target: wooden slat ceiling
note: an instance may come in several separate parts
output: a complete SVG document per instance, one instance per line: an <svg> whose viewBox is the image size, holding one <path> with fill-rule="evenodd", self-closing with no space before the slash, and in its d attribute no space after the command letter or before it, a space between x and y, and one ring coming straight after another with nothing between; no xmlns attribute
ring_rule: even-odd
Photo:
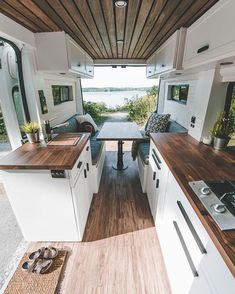
<svg viewBox="0 0 235 294"><path fill-rule="evenodd" d="M128 4L123 8L116 7L113 0L0 0L0 12L19 23L33 32L38 32L65 31L95 59L114 59L118 58L145 59L149 57L158 47L178 29L183 26L188 27L206 11L219 0L127 0Z"/></svg>

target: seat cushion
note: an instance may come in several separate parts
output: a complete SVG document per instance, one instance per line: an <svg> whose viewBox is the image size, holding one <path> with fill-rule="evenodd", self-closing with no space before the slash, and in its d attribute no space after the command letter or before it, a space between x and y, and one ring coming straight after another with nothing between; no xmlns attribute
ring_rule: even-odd
<svg viewBox="0 0 235 294"><path fill-rule="evenodd" d="M61 133L65 133L72 132L70 133L78 132L78 126L79 126L77 121L74 115L73 117L69 118L66 122L70 123L69 124L66 128L66 126L59 127L54 130L54 132L59 134Z"/></svg>
<svg viewBox="0 0 235 294"><path fill-rule="evenodd" d="M98 162L102 152L103 145L104 145L103 141L98 141L94 139L91 139L90 141L91 149L92 165L96 165Z"/></svg>
<svg viewBox="0 0 235 294"><path fill-rule="evenodd" d="M145 164L147 165L149 162L149 153L150 143L148 142L143 142L145 143L140 143L138 147L138 153L141 159L144 163Z"/></svg>
<svg viewBox="0 0 235 294"><path fill-rule="evenodd" d="M173 120L169 120L166 130L166 132L175 133L186 133L189 131L181 125L175 121Z"/></svg>

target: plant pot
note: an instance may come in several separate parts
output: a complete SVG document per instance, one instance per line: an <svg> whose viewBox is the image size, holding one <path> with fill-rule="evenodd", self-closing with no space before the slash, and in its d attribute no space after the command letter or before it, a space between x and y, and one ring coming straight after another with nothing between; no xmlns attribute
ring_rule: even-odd
<svg viewBox="0 0 235 294"><path fill-rule="evenodd" d="M214 149L219 150L227 149L226 148L229 141L229 138L224 138L214 137Z"/></svg>
<svg viewBox="0 0 235 294"><path fill-rule="evenodd" d="M35 133L26 133L28 140L30 143L35 143L39 142L40 138L39 137L39 131Z"/></svg>

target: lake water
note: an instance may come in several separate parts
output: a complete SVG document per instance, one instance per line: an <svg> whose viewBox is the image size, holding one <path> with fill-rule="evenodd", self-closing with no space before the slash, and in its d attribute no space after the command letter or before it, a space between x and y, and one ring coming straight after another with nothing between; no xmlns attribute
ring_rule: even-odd
<svg viewBox="0 0 235 294"><path fill-rule="evenodd" d="M146 91L115 91L113 92L83 92L83 97L84 101L99 102L103 102L105 103L107 107L114 107L118 105L120 106L124 105L127 101L128 99L145 96L146 95Z"/></svg>

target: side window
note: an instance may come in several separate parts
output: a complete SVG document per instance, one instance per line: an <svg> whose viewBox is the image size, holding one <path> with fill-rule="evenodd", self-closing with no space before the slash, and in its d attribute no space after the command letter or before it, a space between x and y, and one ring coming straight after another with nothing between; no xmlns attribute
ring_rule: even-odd
<svg viewBox="0 0 235 294"><path fill-rule="evenodd" d="M68 102L69 101L73 101L73 91L72 86L57 85L53 85L51 86L52 90L52 94L54 103L54 105L58 105L62 103Z"/></svg>
<svg viewBox="0 0 235 294"><path fill-rule="evenodd" d="M17 118L17 119L19 126L23 125L25 122L24 107L22 101L20 92L19 87L20 86L16 85L12 88L12 96L15 110Z"/></svg>

